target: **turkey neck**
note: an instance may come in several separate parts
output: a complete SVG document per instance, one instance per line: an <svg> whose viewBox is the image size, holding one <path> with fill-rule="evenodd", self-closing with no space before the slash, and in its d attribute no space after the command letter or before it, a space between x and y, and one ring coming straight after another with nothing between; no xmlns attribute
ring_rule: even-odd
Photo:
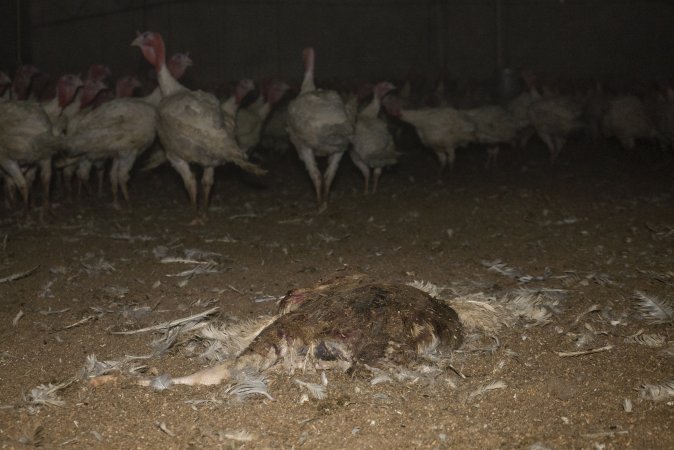
<svg viewBox="0 0 674 450"><path fill-rule="evenodd" d="M368 106L363 109L360 114L361 117L367 117L376 118L379 112L381 104L381 100L379 96L375 93L373 96L372 100L368 105Z"/></svg>
<svg viewBox="0 0 674 450"><path fill-rule="evenodd" d="M158 83L163 97L166 97L186 89L186 88L177 81L170 72L166 64L165 51L165 47L163 39L159 38L154 47L155 52L157 76Z"/></svg>
<svg viewBox="0 0 674 450"><path fill-rule="evenodd" d="M305 69L304 78L301 87L301 93L310 92L316 90L314 79L314 59L315 57L313 49L307 49L305 57Z"/></svg>

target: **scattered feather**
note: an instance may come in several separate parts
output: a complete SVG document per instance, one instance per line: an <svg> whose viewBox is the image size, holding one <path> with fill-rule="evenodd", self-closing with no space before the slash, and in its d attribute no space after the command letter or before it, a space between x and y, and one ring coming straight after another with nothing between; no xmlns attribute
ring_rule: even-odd
<svg viewBox="0 0 674 450"><path fill-rule="evenodd" d="M22 427L18 441L23 444L36 447L40 447L42 445L44 437L44 427L39 423L31 423Z"/></svg>
<svg viewBox="0 0 674 450"><path fill-rule="evenodd" d="M238 430L236 431L220 431L219 434L220 439L224 439L231 440L239 442L249 442L254 440L255 436L251 433L247 431L243 430Z"/></svg>
<svg viewBox="0 0 674 450"><path fill-rule="evenodd" d="M638 300L637 308L644 319L654 324L670 323L674 322L674 304L669 300L660 299L637 290L633 296Z"/></svg>
<svg viewBox="0 0 674 450"><path fill-rule="evenodd" d="M327 391L326 386L321 384L306 382L297 379L293 381L301 387L304 388L308 391L311 396L319 400L323 400L323 399L327 398Z"/></svg>
<svg viewBox="0 0 674 450"><path fill-rule="evenodd" d="M89 323L88 322L96 319L96 315L88 315L76 322L66 326L61 329L64 330L74 328L84 324Z"/></svg>
<svg viewBox="0 0 674 450"><path fill-rule="evenodd" d="M188 264L202 264L206 265L209 264L213 264L213 261L201 261L193 259L184 258L178 257L163 257L160 261L160 263L165 264L175 263Z"/></svg>
<svg viewBox="0 0 674 450"><path fill-rule="evenodd" d="M504 302L504 306L512 312L517 317L527 321L535 326L544 325L550 323L552 314L561 312L560 305L560 300L566 296L567 291L560 289L518 289L508 293L505 297Z"/></svg>
<svg viewBox="0 0 674 450"><path fill-rule="evenodd" d="M521 276L521 272L517 269L509 266L500 260L496 260L492 261L488 261L484 260L481 262L483 266L487 267L488 271L511 278L515 279Z"/></svg>
<svg viewBox="0 0 674 450"><path fill-rule="evenodd" d="M71 308L66 308L59 310L52 310L50 306L47 310L40 310L39 313L43 315L61 314L66 312L71 310L69 309Z"/></svg>
<svg viewBox="0 0 674 450"><path fill-rule="evenodd" d="M130 291L129 287L121 286L109 285L102 288L101 289L102 292L112 297L122 298L126 296Z"/></svg>
<svg viewBox="0 0 674 450"><path fill-rule="evenodd" d="M626 337L624 340L625 343L636 344L652 348L656 348L664 346L666 341L666 337L662 335L656 334L644 334L643 330L639 330L636 334Z"/></svg>
<svg viewBox="0 0 674 450"><path fill-rule="evenodd" d="M581 319L587 315L588 314L595 312L601 311L600 305L597 304L593 304L588 308L576 317L576 318L572 323L570 327L571 328L573 328L580 323Z"/></svg>
<svg viewBox="0 0 674 450"><path fill-rule="evenodd" d="M114 265L106 261L102 257L92 263L88 263L82 262L81 264L88 276L96 276L102 273L109 273L117 271L114 267Z"/></svg>
<svg viewBox="0 0 674 450"><path fill-rule="evenodd" d="M12 325L17 328L19 320L24 316L24 313L21 309L17 314L12 321Z"/></svg>
<svg viewBox="0 0 674 450"><path fill-rule="evenodd" d="M57 392L64 389L72 384L75 380L75 378L56 384L42 384L31 390L28 396L24 396L24 401L31 406L61 406L65 405L65 402L57 396Z"/></svg>
<svg viewBox="0 0 674 450"><path fill-rule="evenodd" d="M80 372L80 378L92 378L107 374L113 371L119 370L121 363L117 361L99 361L95 355L96 354L91 354L86 357L85 365Z"/></svg>
<svg viewBox="0 0 674 450"><path fill-rule="evenodd" d="M457 297L446 302L456 311L465 330L469 333L479 332L490 333L495 333L504 327L510 327L514 322L515 316L493 297L489 297L481 293L474 294Z"/></svg>
<svg viewBox="0 0 674 450"><path fill-rule="evenodd" d="M13 274L3 278L0 278L0 284L11 282L30 276L33 273L41 266L37 265L36 266L26 271Z"/></svg>
<svg viewBox="0 0 674 450"><path fill-rule="evenodd" d="M640 388L640 393L641 397L647 399L651 400L656 401L666 400L674 397L674 380L670 380L659 384L643 384Z"/></svg>
<svg viewBox="0 0 674 450"><path fill-rule="evenodd" d="M38 295L41 298L53 298L54 294L52 293L51 288L56 280L51 280L47 282Z"/></svg>
<svg viewBox="0 0 674 450"><path fill-rule="evenodd" d="M407 285L427 293L429 295L434 298L439 298L441 293L444 289L444 288L427 281L422 281L414 280L413 282L409 282Z"/></svg>
<svg viewBox="0 0 674 450"><path fill-rule="evenodd" d="M623 408L626 413L631 413L633 409L632 401L631 400L626 398L626 399L623 400Z"/></svg>
<svg viewBox="0 0 674 450"><path fill-rule="evenodd" d="M266 397L270 400L274 400L267 390L266 377L258 375L259 376L245 376L243 380L227 388L224 393L228 395L235 396L238 400L243 401L249 397L256 395L262 395Z"/></svg>
<svg viewBox="0 0 674 450"><path fill-rule="evenodd" d="M255 319L247 320L235 323L225 323L219 326L214 324L210 324L204 327L199 333L199 337L208 343L208 349L200 356L210 361L220 361L234 357L238 355L249 346L253 339L269 325L275 321L278 316L262 316Z"/></svg>
<svg viewBox="0 0 674 450"><path fill-rule="evenodd" d="M144 235L134 236L129 235L131 234L125 233L115 233L110 235L110 238L114 240L121 240L128 241L133 244L135 241L146 242L156 239L152 237Z"/></svg>
<svg viewBox="0 0 674 450"><path fill-rule="evenodd" d="M495 390L507 388L507 384L505 382L498 380L500 381L495 381L479 387L475 390L470 393L469 396L470 399L481 396L490 391Z"/></svg>
<svg viewBox="0 0 674 450"><path fill-rule="evenodd" d="M146 332L151 331L156 331L160 330L167 329L178 326L186 322L190 322L200 320L202 320L206 317L218 311L220 307L214 307L205 311L183 318L140 329L135 330L127 331L112 332L112 334L119 334L126 335Z"/></svg>
<svg viewBox="0 0 674 450"><path fill-rule="evenodd" d="M172 437L175 437L175 433L172 432L167 426L164 422L155 422L155 423L159 428L161 431Z"/></svg>
<svg viewBox="0 0 674 450"><path fill-rule="evenodd" d="M217 268L217 264L213 262L209 262L207 263L198 265L194 268L177 273L173 274L166 274L165 277L170 277L191 278L197 275L206 274L210 274L219 273L222 271Z"/></svg>
<svg viewBox="0 0 674 450"><path fill-rule="evenodd" d="M169 374L162 374L154 378L150 379L148 384L152 389L160 391L170 388L174 384Z"/></svg>

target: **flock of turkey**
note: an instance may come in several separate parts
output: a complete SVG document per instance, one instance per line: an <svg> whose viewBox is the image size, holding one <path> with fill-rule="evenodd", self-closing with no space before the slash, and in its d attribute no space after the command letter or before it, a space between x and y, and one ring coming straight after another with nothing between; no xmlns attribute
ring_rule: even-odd
<svg viewBox="0 0 674 450"><path fill-rule="evenodd" d="M304 76L296 96L286 83L279 81L264 82L257 88L251 80L240 80L230 97L222 101L210 93L188 89L178 81L192 62L187 54L177 53L167 60L164 42L159 33L148 31L138 35L133 43L156 70L158 87L146 97L133 97L140 84L135 77L120 77L113 93L105 83L111 72L103 65L92 65L85 79L69 74L57 79L54 99L40 102L29 98L31 82L39 71L30 65L20 66L13 81L0 71L0 173L3 177L5 208L12 208L18 190L25 209L29 211L31 187L39 170L41 180L43 207L49 213L53 169L62 171L62 183L68 191L76 174L79 188L87 185L92 167L99 171L99 192L102 188L102 173L108 168L114 207L121 208L119 193L129 203L128 183L131 170L141 154L149 153L144 169L152 169L166 160L181 175L198 223L205 217L216 167L230 162L257 176L267 172L248 158L257 147L283 150L294 146L314 185L319 211L326 207L331 186L343 156L347 152L364 177L366 191L376 191L383 168L397 163L400 153L394 126L406 123L413 126L421 143L436 153L441 170L454 164L457 148L474 143L487 146L487 169L495 165L500 145L524 145L536 133L549 149L551 162L556 160L569 138L586 131L593 136L615 137L626 149L633 149L637 140L648 140L670 149L674 140L674 92L671 88L615 89L609 94L599 83L587 89L563 90L553 84L542 85L526 72L522 92L497 102L474 101L460 106L445 94L446 85L441 81L430 97L420 100L410 80L398 87L388 82L362 86L357 93L317 88L314 82L315 49L303 50ZM322 156L328 159L323 173L316 161ZM201 167L201 196L194 167Z"/></svg>

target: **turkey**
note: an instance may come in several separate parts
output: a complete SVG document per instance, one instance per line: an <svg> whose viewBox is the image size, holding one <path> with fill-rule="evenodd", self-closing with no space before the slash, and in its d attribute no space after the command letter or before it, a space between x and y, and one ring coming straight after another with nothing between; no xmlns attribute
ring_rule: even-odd
<svg viewBox="0 0 674 450"><path fill-rule="evenodd" d="M451 107L439 108L426 108L410 110L401 109L399 103L393 99L385 104L390 114L414 126L419 138L424 145L432 149L437 155L440 165L441 174L448 164L452 169L455 158L456 149L474 140L476 125L462 112Z"/></svg>
<svg viewBox="0 0 674 450"><path fill-rule="evenodd" d="M31 82L33 78L39 71L35 66L29 65L22 65L17 69L11 90L11 98L15 100L26 100L29 98Z"/></svg>
<svg viewBox="0 0 674 450"><path fill-rule="evenodd" d="M84 85L79 77L74 75L66 75L57 82L56 95L53 99L47 102L42 105L52 124L52 131L55 136L62 135L66 132L67 124L67 119L63 112L66 107L73 101L72 93L70 87L59 87L59 84L67 86L74 86L76 91Z"/></svg>
<svg viewBox="0 0 674 450"><path fill-rule="evenodd" d="M530 91L524 91L507 103L506 109L515 122L515 126L517 130L517 140L516 142L519 148L525 148L529 140L535 133L529 114L529 108L535 99Z"/></svg>
<svg viewBox="0 0 674 450"><path fill-rule="evenodd" d="M254 82L249 79L241 79L235 87L233 94L221 102L220 106L224 117L226 130L231 135L235 135L236 129L237 114L241 103L255 88Z"/></svg>
<svg viewBox="0 0 674 450"><path fill-rule="evenodd" d="M288 131L290 139L309 173L314 186L320 212L327 207L328 195L340 161L352 140L354 129L353 123L348 119L344 103L336 91L317 89L314 83L314 69L315 53L313 48L306 48L303 52L305 72L300 92L298 96L290 102L288 109ZM328 157L328 164L325 172L322 176L316 162L316 157Z"/></svg>
<svg viewBox="0 0 674 450"><path fill-rule="evenodd" d="M187 376L172 378L166 376L140 380L140 385L162 389L174 385L214 385L226 381L242 381L238 378L276 369L335 369L358 373L363 370L424 371L441 370L453 352L462 344L464 332L459 316L453 308L418 289L404 284L381 282L367 276L358 274L336 278L309 288L290 291L280 302L278 313L261 319L256 328L238 340L241 348L232 348L235 357Z"/></svg>
<svg viewBox="0 0 674 450"><path fill-rule="evenodd" d="M103 195L103 187L105 167L108 158L94 158L86 157L86 154L80 154L81 149L74 152L81 155L73 158L77 160L76 165L78 193L78 197L81 197L81 189L83 185L89 188L90 174L92 167L95 167L97 175L98 187L97 191L99 197ZM132 97L135 90L141 86L140 82L136 77L130 76L126 76L118 79L115 85L115 92L114 96L107 95L104 101L100 103L101 95L97 95L92 92L91 97L96 99L96 101L87 106L77 117L77 125L90 112L102 104L116 98ZM70 134L75 134L77 130L71 127ZM118 202L113 202L113 206L119 208ZM97 152L93 152L90 156L95 154Z"/></svg>
<svg viewBox="0 0 674 450"><path fill-rule="evenodd" d="M175 53L167 62L167 67L170 73L176 80L180 80L184 74L187 68L193 65L193 62L188 53ZM155 106L158 106L162 99L162 95L160 87L158 85L150 94L144 97L145 101Z"/></svg>
<svg viewBox="0 0 674 450"><path fill-rule="evenodd" d="M281 82L271 82L260 94L257 101L246 108L239 109L236 115L236 125L235 132L237 141L242 150L248 154L258 145L261 139L261 135L263 124L273 108L282 98L289 88L288 84Z"/></svg>
<svg viewBox="0 0 674 450"><path fill-rule="evenodd" d="M583 127L581 119L583 112L582 105L571 97L553 94L542 96L534 90L533 95L534 99L529 108L529 118L538 135L548 148L551 163L555 162L569 137L579 132Z"/></svg>
<svg viewBox="0 0 674 450"><path fill-rule="evenodd" d="M156 108L142 99L126 97L117 98L106 102L82 116L76 129L66 137L64 146L70 155L80 157L79 176L81 170L85 170L94 162L112 159L110 177L114 208L120 209L118 198L119 189L126 203L129 203L128 183L130 171L137 157L154 142L158 118ZM138 85L137 80L127 79L118 85L118 94L126 95Z"/></svg>
<svg viewBox="0 0 674 450"><path fill-rule="evenodd" d="M167 67L172 76L177 80L181 79L187 68L194 64L188 53L175 53L167 63ZM154 145L146 152L147 156L143 165L140 171L147 171L152 170L162 165L167 161L165 153L160 143L156 140ZM161 89L158 85L150 94L143 97L143 100L157 107L162 99Z"/></svg>
<svg viewBox="0 0 674 450"><path fill-rule="evenodd" d="M624 95L615 98L609 101L602 123L602 129L605 137L615 137L625 149L630 150L634 149L637 139L655 139L658 135L655 125L648 115L644 104L639 97L632 95Z"/></svg>
<svg viewBox="0 0 674 450"><path fill-rule="evenodd" d="M202 202L204 216L208 205L210 192L213 184L215 167L230 162L255 175L261 175L267 172L246 160L246 156L237 145L232 134L227 131L220 103L213 95L198 91L190 91L179 83L169 72L165 63L165 48L163 40L159 33L147 31L138 36L131 45L139 47L147 60L156 68L158 81L163 97L158 109L159 115L158 134L168 160L183 179L192 207L198 212L196 177L190 167L190 163L198 164L204 168L201 182L203 190ZM201 219L197 218L196 223Z"/></svg>
<svg viewBox="0 0 674 450"><path fill-rule="evenodd" d="M476 125L473 142L487 145L487 160L485 164L485 169L494 169L499 151L499 146L503 144L511 144L516 138L518 130L518 125L514 116L501 106L491 105L493 106L484 106L464 111L467 116Z"/></svg>
<svg viewBox="0 0 674 450"><path fill-rule="evenodd" d="M252 80L248 79L243 79L238 82L233 94L221 103L221 109L224 115L224 125L226 130L229 135L234 135L236 126L236 117L239 106L241 102L254 88L254 84ZM156 143L140 171L149 171L167 162L166 155L160 143Z"/></svg>
<svg viewBox="0 0 674 450"><path fill-rule="evenodd" d="M64 110L61 115L64 119L66 128L66 135L71 135L75 133L80 121L90 109L90 105L99 94L107 88L106 84L100 79L88 77L84 82L82 88L78 90L74 99ZM64 153L56 160L56 168L62 168L63 182L67 196L72 198L72 179L75 172L78 167L79 157L71 156ZM82 184L80 176L77 187L78 193L78 199L81 195Z"/></svg>
<svg viewBox="0 0 674 450"><path fill-rule="evenodd" d="M364 176L364 193L368 194L369 188L370 172L374 174L372 193L376 192L381 174L384 167L396 164L399 154L396 150L392 136L385 121L379 117L381 106L381 99L390 91L395 88L391 83L381 82L374 87L372 101L358 113L353 142L353 147L350 153L351 159Z"/></svg>
<svg viewBox="0 0 674 450"><path fill-rule="evenodd" d="M281 155L287 152L291 146L287 129L288 117L288 96L287 93L270 113L265 122L261 134L261 147L272 152L277 155Z"/></svg>
<svg viewBox="0 0 674 450"><path fill-rule="evenodd" d="M30 209L29 192L38 165L43 189L43 208L45 213L51 213L50 199L51 163L52 155L59 149L61 142L60 136L53 136L51 120L41 105L35 102L15 100L8 100L0 103L0 115L3 119L0 123L0 166L12 179L14 185L18 188L24 203L26 216ZM74 96L81 83L78 77L67 75L60 79L57 85L57 97L67 104Z"/></svg>

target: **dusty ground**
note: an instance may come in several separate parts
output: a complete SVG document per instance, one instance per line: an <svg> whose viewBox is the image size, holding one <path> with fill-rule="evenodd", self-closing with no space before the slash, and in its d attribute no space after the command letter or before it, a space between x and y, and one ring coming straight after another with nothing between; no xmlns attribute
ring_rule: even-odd
<svg viewBox="0 0 674 450"><path fill-rule="evenodd" d="M652 325L637 314L635 290L674 301L674 164L652 149L629 155L610 145L602 151L579 144L565 152L558 167L548 168L542 146L534 144L526 154L504 154L498 171L489 174L482 171L483 151L460 153L455 173L438 183L431 154L415 153L383 177L379 194L362 196L360 176L346 158L340 170L329 210L316 216L309 181L294 155L266 164L273 173L258 186L226 167L218 176L208 224L200 227L186 226L192 217L176 174L167 169L133 180L134 210L117 214L108 204L90 199L78 206L61 200L54 221L25 224L15 215L5 214L1 223L0 278L38 267L25 278L0 284L0 447L20 448L38 443L47 448L666 448L674 447L674 397L659 402L641 398L639 386L674 380L673 325ZM90 353L105 361L149 353L153 334L118 335L110 332L135 329L187 316L219 305L221 317L248 318L273 311L275 302L262 300L346 271L361 271L392 281L424 280L466 291L494 294L522 286L526 282L490 271L482 262L498 260L538 279L525 285L569 290L551 324L539 327L518 326L498 333L500 347L493 353L457 354L454 364L465 380L450 372L433 383L387 383L371 386L367 378L328 372L328 398L300 403L301 391L294 378L318 383L319 374L271 375L272 401L260 396L240 402L223 394L223 387L174 387L160 393L136 386L132 375L120 374L115 381L95 387L82 379L57 392L63 406L30 405L30 390L44 383L58 383L76 375ZM161 255L184 257L189 248L212 252L217 273L195 275L192 279L169 276L194 267L189 264L161 264ZM162 372L182 375L205 365L181 348L162 357L138 362ZM624 341L639 331L666 337L663 345L652 348ZM607 347L612 349L576 357L561 357L556 353ZM506 386L475 396L477 388L498 380ZM592 304L599 309L573 321ZM231 439L244 430L251 441ZM634 404L631 412L624 411L625 398ZM578 336L594 338L579 347Z"/></svg>

